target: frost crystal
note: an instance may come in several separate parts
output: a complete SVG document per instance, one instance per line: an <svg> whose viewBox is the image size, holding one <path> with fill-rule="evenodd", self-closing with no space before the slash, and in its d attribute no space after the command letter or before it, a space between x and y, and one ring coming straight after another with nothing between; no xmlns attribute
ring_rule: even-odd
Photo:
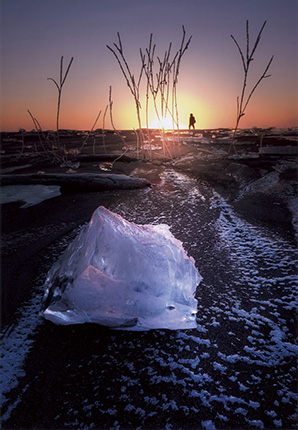
<svg viewBox="0 0 298 430"><path fill-rule="evenodd" d="M128 221L100 206L94 213L90 222L68 247L64 253L51 269L45 283L45 292L43 300L42 313L45 318L57 324L77 324L90 322L121 329L142 330L162 328L173 329L196 328L197 300L193 297L201 278L192 258L187 256L181 242L174 238L167 225L138 225Z"/></svg>

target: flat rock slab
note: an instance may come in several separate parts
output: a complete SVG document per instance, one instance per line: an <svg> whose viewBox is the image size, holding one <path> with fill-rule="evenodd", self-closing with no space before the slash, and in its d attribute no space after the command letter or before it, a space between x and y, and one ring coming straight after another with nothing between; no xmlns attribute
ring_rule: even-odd
<svg viewBox="0 0 298 430"><path fill-rule="evenodd" d="M135 161L137 161L137 158L124 155L114 154L78 154L74 159L74 161L108 161L112 162L118 160L122 162L127 162L127 163Z"/></svg>
<svg viewBox="0 0 298 430"><path fill-rule="evenodd" d="M57 185L61 187L61 192L94 191L106 191L120 189L135 189L148 187L152 185L147 179L132 177L120 174L21 174L17 175L4 175L0 176L1 186L12 185L31 185L35 184L50 185Z"/></svg>
<svg viewBox="0 0 298 430"><path fill-rule="evenodd" d="M259 152L262 156L262 154L269 155L297 155L298 153L298 147L296 146L266 146L268 147L263 147L259 148Z"/></svg>

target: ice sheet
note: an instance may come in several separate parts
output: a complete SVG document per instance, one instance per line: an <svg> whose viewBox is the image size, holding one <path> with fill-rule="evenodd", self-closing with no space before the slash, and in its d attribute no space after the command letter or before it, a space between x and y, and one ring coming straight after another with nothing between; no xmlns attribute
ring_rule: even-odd
<svg viewBox="0 0 298 430"><path fill-rule="evenodd" d="M42 185L10 185L1 187L1 191L0 200L1 204L19 201L23 201L24 203L20 208L24 208L38 204L45 200L50 199L56 197L60 195L60 186L52 185L48 186Z"/></svg>
<svg viewBox="0 0 298 430"><path fill-rule="evenodd" d="M76 324L91 322L111 327L135 330L155 329L160 328L177 329L196 328L197 301L194 297L197 285L201 282L201 277L192 258L188 257L181 243L171 233L167 225L138 225L128 221L100 206L94 213L90 222L69 246L50 271L46 281L42 312L45 318L57 324Z"/></svg>

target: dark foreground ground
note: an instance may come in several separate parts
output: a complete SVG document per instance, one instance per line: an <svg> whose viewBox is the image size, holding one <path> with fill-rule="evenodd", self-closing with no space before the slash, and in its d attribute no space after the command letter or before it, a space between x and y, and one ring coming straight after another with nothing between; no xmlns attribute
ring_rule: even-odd
<svg viewBox="0 0 298 430"><path fill-rule="evenodd" d="M27 369L27 378L22 386L25 393L28 381L34 381L30 393L3 428L46 428L44 413L48 406L54 411L46 413L55 428L87 428L92 419L88 408L109 417L102 427L117 428L156 427L156 414L146 418L147 426L142 426L142 414L158 406L162 423L167 423L167 416L174 416L177 424L176 428L185 428L214 428L212 422L222 421L220 428L225 428L225 418L233 413L227 408L242 398L249 410L244 428L270 428L294 428L294 398L280 388L293 372L291 356L274 347L271 355L261 355L260 349L248 348L245 331L252 326L251 342L261 342L271 332L272 340L278 344L279 329L271 321L266 335L268 315L250 309L249 299L263 300L260 309L268 303L268 282L260 289L259 280L247 280L240 293L244 303L230 305L240 291L225 291L225 286L233 276L224 249L219 249L209 229L207 208L202 206L206 219L198 235L199 243L210 241L210 249L205 245L206 253L195 257L203 271L204 282L200 289L200 314L201 338L182 334L149 333L136 340L135 335L113 334L99 327L64 329L47 324L39 330ZM245 220L255 227L262 226L283 238L293 250L295 246L295 202L297 198L297 166L295 156L258 156L258 142L248 141L241 146L239 157L227 158L227 143L218 137L214 142L195 141L192 136L173 147L174 159L164 159L162 149L157 149L153 161L119 160L114 163L112 172L147 178L162 193L165 170L183 173L206 188L206 196L213 188ZM51 245L62 239L69 240L76 227L89 220L94 210L100 205L112 207L122 201L130 201L130 216L142 210L150 217L150 211L145 202L140 203L132 191L96 192L84 193L73 190L34 206L22 208L22 201L1 204L2 228L2 325L8 337L18 316L17 312L23 302L29 299L36 279L39 275ZM35 157L23 156L17 161L14 153L7 148L2 166L2 174L9 174L45 172L98 173L111 168L111 160L99 160L95 157L76 165L62 167L37 161ZM118 154L125 151L118 137L111 134L106 140L106 152L100 140L95 153ZM85 393L87 401L90 392L98 392L95 380L101 380L103 390L111 390L100 397L101 408L96 403L81 405L79 391ZM258 266L260 270L278 274L281 268L263 265L262 242L256 246L254 258L260 259ZM254 411L263 406L253 401L263 389L267 418L262 421L254 419ZM166 197L160 210L171 216L183 219L183 194L178 203L182 208L166 208ZM290 310L285 307L280 314L291 335L296 331ZM235 410L234 428L240 428L245 409L240 403ZM179 402L176 390L187 393L190 402L177 409ZM125 155L134 157L132 134L127 134L128 150ZM187 389L200 383L211 386L209 392ZM248 358L237 355L241 348L258 358L248 363ZM113 414L117 410L135 417L122 421ZM165 384L168 398L158 398L161 394L154 391L155 383L159 390ZM85 419L75 424L74 414L84 410ZM280 401L273 411L270 396L271 391ZM150 381L138 395L137 381ZM202 406L192 412L189 407L193 399ZM276 299L286 301L286 292L277 291ZM236 395L227 397L217 394L225 389ZM191 201L193 197L185 185L185 200ZM250 264L250 250L248 256L241 255L245 266ZM85 147L83 152L93 154L93 143ZM170 187L171 175L165 184L170 193L176 193ZM217 409L217 419L212 401L224 406ZM102 372L95 359L102 355ZM158 214L160 204L157 200L152 210ZM25 419L27 408L35 419ZM68 398L60 398L61 385ZM85 371L80 373L80 362L87 366ZM218 209L212 209L212 217L217 217ZM242 243L237 255L246 251ZM116 406L109 402L109 398L119 401ZM207 263L210 252L217 254ZM60 418L54 412L64 409ZM175 206L175 196L168 204ZM152 369L148 364L152 353ZM87 379L93 372L97 378ZM217 289L210 291L210 285L215 285ZM40 390L45 391L38 402ZM179 359L175 358L179 345ZM235 384L234 392L228 384ZM189 237L190 248L194 237ZM43 365L40 361L41 356L45 358ZM192 211L188 215L191 224ZM256 392L248 391L248 385ZM129 405L125 399L133 399ZM142 407L135 409L138 402ZM75 351L75 358L70 355Z"/></svg>

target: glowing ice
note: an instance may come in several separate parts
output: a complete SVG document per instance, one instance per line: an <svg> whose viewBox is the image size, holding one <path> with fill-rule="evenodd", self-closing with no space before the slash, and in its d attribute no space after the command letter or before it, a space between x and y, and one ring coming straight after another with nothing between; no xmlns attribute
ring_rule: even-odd
<svg viewBox="0 0 298 430"><path fill-rule="evenodd" d="M139 225L127 221L103 207L99 207L94 213L90 222L80 233L50 270L45 285L42 313L46 319L58 324L76 324L91 322L115 328L135 330L143 330L156 328L183 329L196 327L197 300L193 297L197 286L201 282L201 277L194 264L194 260L186 254L181 242L174 238L167 225Z"/></svg>

